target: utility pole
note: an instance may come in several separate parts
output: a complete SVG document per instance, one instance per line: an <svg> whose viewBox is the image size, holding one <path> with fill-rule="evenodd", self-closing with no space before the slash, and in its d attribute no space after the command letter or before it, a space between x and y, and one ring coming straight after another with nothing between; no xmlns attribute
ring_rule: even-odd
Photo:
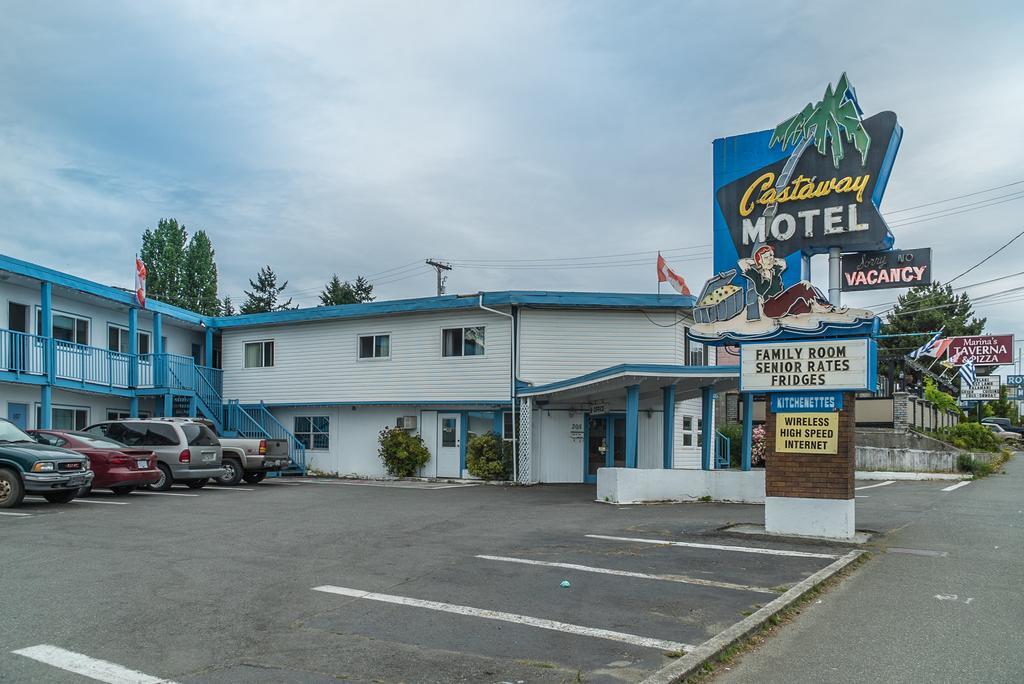
<svg viewBox="0 0 1024 684"><path fill-rule="evenodd" d="M442 296L445 292L445 283L447 279L447 276L443 275L444 272L452 270L452 264L431 259L427 259L425 263L436 270L437 280L437 296Z"/></svg>

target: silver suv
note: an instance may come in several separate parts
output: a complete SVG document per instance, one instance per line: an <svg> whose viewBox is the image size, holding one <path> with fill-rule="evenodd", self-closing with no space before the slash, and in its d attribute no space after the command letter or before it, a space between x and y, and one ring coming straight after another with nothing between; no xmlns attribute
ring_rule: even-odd
<svg viewBox="0 0 1024 684"><path fill-rule="evenodd" d="M85 431L112 439L131 447L141 447L155 452L158 460L157 466L163 475L159 481L149 486L152 490L165 491L176 483L186 484L190 488L197 489L206 485L209 479L224 476L225 470L222 466L222 449L216 434L201 422L195 422L178 418L172 419L153 418L107 421L90 426Z"/></svg>

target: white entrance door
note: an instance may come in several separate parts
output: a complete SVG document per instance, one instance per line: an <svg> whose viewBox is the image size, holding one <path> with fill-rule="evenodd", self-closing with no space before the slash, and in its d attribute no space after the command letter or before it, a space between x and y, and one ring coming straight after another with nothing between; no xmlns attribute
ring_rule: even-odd
<svg viewBox="0 0 1024 684"><path fill-rule="evenodd" d="M437 477L461 477L460 459L461 449L461 415L456 413L438 413L438 422L436 458L436 471Z"/></svg>

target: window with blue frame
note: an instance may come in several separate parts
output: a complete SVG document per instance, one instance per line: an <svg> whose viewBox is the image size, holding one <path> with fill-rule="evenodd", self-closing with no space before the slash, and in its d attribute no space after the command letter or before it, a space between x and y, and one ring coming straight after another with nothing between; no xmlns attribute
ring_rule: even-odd
<svg viewBox="0 0 1024 684"><path fill-rule="evenodd" d="M298 416L294 418L293 433L307 450L328 450L330 446L330 421L329 416Z"/></svg>

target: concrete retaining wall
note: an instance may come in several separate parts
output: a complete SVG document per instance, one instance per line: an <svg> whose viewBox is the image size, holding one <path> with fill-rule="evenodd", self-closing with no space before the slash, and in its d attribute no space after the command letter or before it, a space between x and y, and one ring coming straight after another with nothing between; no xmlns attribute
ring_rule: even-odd
<svg viewBox="0 0 1024 684"><path fill-rule="evenodd" d="M748 471L731 470L713 471L682 469L655 469L599 468L597 476L597 500L606 502L626 504L665 501L677 502L696 501L709 496L713 501L763 504L765 500L765 472L760 469Z"/></svg>
<svg viewBox="0 0 1024 684"><path fill-rule="evenodd" d="M859 446L892 449L912 449L932 451L953 451L952 446L937 439L911 431L898 431L886 428L856 428L856 445Z"/></svg>
<svg viewBox="0 0 1024 684"><path fill-rule="evenodd" d="M869 470L904 472L930 472L951 473L957 471L957 453L950 451L936 451L916 449L878 448L874 447L856 446L856 470Z"/></svg>

